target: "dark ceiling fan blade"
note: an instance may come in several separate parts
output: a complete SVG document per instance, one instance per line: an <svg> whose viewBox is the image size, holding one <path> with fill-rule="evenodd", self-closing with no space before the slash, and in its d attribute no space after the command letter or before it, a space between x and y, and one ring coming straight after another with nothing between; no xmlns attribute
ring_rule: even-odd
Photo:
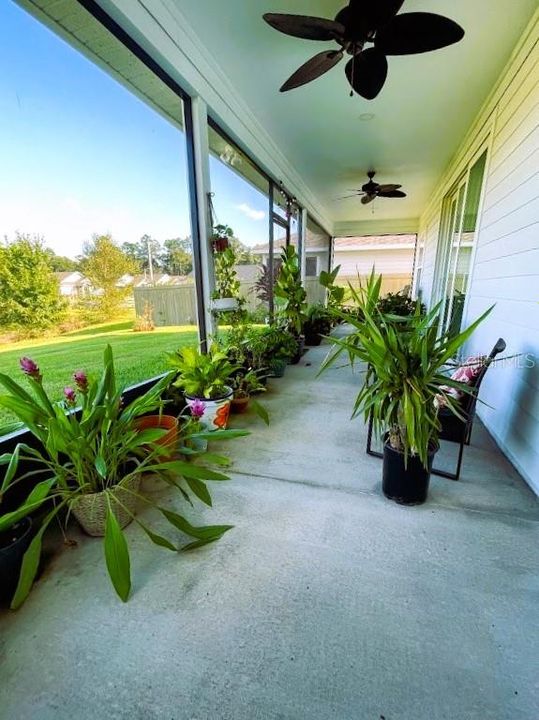
<svg viewBox="0 0 539 720"><path fill-rule="evenodd" d="M350 0L348 11L349 22L359 25L368 30L376 30L389 22L399 11L404 3L404 0L374 0L368 3L363 0Z"/></svg>
<svg viewBox="0 0 539 720"><path fill-rule="evenodd" d="M348 80L354 91L366 99L370 100L375 98L381 90L387 77L388 65L385 55L376 48L370 48L358 54L348 61L345 70Z"/></svg>
<svg viewBox="0 0 539 720"><path fill-rule="evenodd" d="M379 197L392 198L402 198L406 197L406 193L403 192L399 190L395 190L393 191L389 191L379 192L377 193Z"/></svg>
<svg viewBox="0 0 539 720"><path fill-rule="evenodd" d="M343 57L343 51L326 51L318 54L309 60L297 70L293 74L283 85L279 90L283 92L299 87L316 79L334 67Z"/></svg>
<svg viewBox="0 0 539 720"><path fill-rule="evenodd" d="M389 192L397 190L403 186L399 184L385 184L379 186L378 190L379 194L381 192Z"/></svg>
<svg viewBox="0 0 539 720"><path fill-rule="evenodd" d="M345 196L337 198L335 199L338 200L342 200L347 199L360 197L363 194L359 192L357 192L352 195Z"/></svg>
<svg viewBox="0 0 539 720"><path fill-rule="evenodd" d="M376 197L376 195L365 194L361 199L361 203L364 205L368 204L373 201Z"/></svg>
<svg viewBox="0 0 539 720"><path fill-rule="evenodd" d="M335 21L323 18L289 14L267 13L263 17L266 22L275 29L285 34L305 39L327 41L342 38L344 34L345 29L343 25Z"/></svg>
<svg viewBox="0 0 539 720"><path fill-rule="evenodd" d="M395 16L386 26L378 30L375 41L375 46L383 53L387 55L404 55L428 52L442 48L460 41L464 36L464 31L460 25L446 17L430 13L420 12L413 12Z"/></svg>

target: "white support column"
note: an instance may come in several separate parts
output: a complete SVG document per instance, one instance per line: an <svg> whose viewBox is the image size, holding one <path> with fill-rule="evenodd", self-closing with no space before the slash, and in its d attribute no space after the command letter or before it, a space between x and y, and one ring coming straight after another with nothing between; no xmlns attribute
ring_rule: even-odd
<svg viewBox="0 0 539 720"><path fill-rule="evenodd" d="M303 208L301 212L301 242L299 243L300 247L300 259L301 277L302 283L305 287L306 271L306 252L307 230L307 226L308 214L307 210Z"/></svg>
<svg viewBox="0 0 539 720"><path fill-rule="evenodd" d="M209 153L207 111L206 103L199 97L194 97L191 102L193 130L193 143L197 214L200 245L199 249L200 267L200 278L195 278L202 286L202 293L196 295L203 298L203 306L208 341L215 333L215 319L211 309L211 295L215 287L214 266L213 252L209 240L212 230L209 206L209 195L211 191L209 161Z"/></svg>

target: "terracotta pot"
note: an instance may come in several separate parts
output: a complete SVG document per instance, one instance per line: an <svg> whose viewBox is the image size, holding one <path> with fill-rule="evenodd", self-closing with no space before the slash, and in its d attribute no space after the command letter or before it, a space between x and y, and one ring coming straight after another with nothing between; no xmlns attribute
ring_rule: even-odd
<svg viewBox="0 0 539 720"><path fill-rule="evenodd" d="M83 529L88 535L96 537L103 537L105 533L105 527L108 505L107 492L97 492L78 496L71 501L70 509ZM118 498L122 505L111 499L112 510L122 529L131 523L135 513L138 499L136 494L139 490L140 484L140 476L135 476L108 491Z"/></svg>
<svg viewBox="0 0 539 720"><path fill-rule="evenodd" d="M249 404L250 399L247 395L247 397L233 398L231 402L231 409L232 413L237 414L242 414L246 412Z"/></svg>
<svg viewBox="0 0 539 720"><path fill-rule="evenodd" d="M137 430L141 431L149 429L160 429L168 431L162 437L155 441L155 444L164 448L163 454L159 453L158 457L161 459L169 458L175 455L178 443L178 420L176 417L167 415L153 415L137 418L135 421L135 426Z"/></svg>

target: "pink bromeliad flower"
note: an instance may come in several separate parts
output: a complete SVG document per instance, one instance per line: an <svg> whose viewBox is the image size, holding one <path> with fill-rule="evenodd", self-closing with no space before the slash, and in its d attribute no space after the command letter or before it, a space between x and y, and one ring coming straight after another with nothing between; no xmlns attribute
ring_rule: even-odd
<svg viewBox="0 0 539 720"><path fill-rule="evenodd" d="M22 357L20 360L20 366L22 371L28 376L33 378L37 380L41 380L41 374L38 365L31 359L27 357Z"/></svg>
<svg viewBox="0 0 539 720"><path fill-rule="evenodd" d="M203 416L205 412L205 406L203 402L197 399L195 399L190 406L191 416L197 420L200 420Z"/></svg>
<svg viewBox="0 0 539 720"><path fill-rule="evenodd" d="M76 402L76 394L75 390L71 387L68 386L64 388L64 397L66 401L66 403L70 405L74 405Z"/></svg>
<svg viewBox="0 0 539 720"><path fill-rule="evenodd" d="M88 378L85 372L80 369L73 374L73 378L76 385L79 391L83 393L87 392L88 388Z"/></svg>

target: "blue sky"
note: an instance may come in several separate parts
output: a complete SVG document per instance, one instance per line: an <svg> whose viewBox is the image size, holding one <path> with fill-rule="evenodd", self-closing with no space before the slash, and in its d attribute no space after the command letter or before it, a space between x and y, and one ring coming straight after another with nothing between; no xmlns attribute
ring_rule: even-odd
<svg viewBox="0 0 539 720"><path fill-rule="evenodd" d="M118 242L137 241L145 232L160 240L190 234L186 169L185 138L181 132L10 0L1 0L0 5L0 193L0 237L13 238L15 231L42 235L47 245L59 253L74 257L80 254L83 242L96 233L110 232ZM212 159L211 174L214 202L219 222L230 224L240 239L250 245L267 240L267 199L221 163Z"/></svg>

